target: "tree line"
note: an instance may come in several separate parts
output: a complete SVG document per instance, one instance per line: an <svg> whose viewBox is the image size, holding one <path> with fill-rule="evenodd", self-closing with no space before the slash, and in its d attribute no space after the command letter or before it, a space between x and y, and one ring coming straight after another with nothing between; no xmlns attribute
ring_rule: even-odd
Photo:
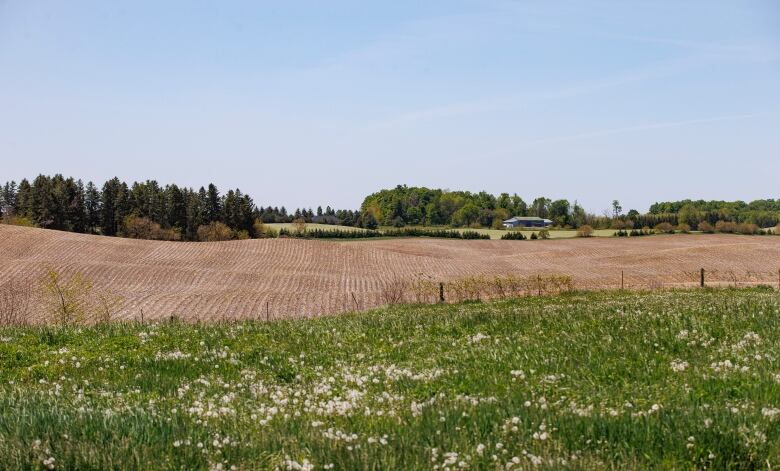
<svg viewBox="0 0 780 471"><path fill-rule="evenodd" d="M688 225L695 229L702 223L713 226L720 221L742 224L754 224L761 228L773 227L780 223L780 199L765 199L748 202L740 201L729 202L725 201L686 200L667 202L658 202L651 205L649 214L654 216L666 214L675 215L677 223Z"/></svg>
<svg viewBox="0 0 780 471"><path fill-rule="evenodd" d="M625 212L617 200L613 201L611 210L599 215L588 213L575 201L538 196L528 203L517 194L457 191L400 185L392 189L384 189L367 196L358 210L300 208L290 212L284 207L257 206L251 196L234 188L222 194L213 183L197 190L172 184L161 186L155 179L128 184L115 176L101 186L57 174L53 176L40 175L32 181L7 182L0 189L0 214L5 222L76 232L150 239L177 240L215 240L268 237L278 235L264 224L294 222L339 225L376 229L380 226L439 226L481 228L501 228L504 220L514 216L535 216L552 220L556 227L629 230L633 228L655 227L661 224L689 227L694 230L714 226L720 221L771 227L780 223L780 200L759 200L751 202L699 201L687 200L655 203L645 215L634 209Z"/></svg>
<svg viewBox="0 0 780 471"><path fill-rule="evenodd" d="M197 190L172 184L161 186L155 179L129 184L115 177L107 181L101 186L57 174L53 176L40 175L31 182L25 179L20 182L7 182L0 189L0 214L6 222L74 232L129 237L175 240L207 240L217 232L219 237L240 238L265 236L263 223L285 223L298 220L328 224L356 225L361 219L358 211L317 207L316 212L311 209L297 209L290 214L285 207L258 207L250 196L237 189L230 189L223 195L213 183Z"/></svg>
<svg viewBox="0 0 780 471"><path fill-rule="evenodd" d="M537 197L529 203L516 194L502 193L497 196L485 192L451 191L421 187L411 187L399 185L393 189L385 189L367 196L360 207L365 218L369 214L382 225L391 226L416 225L464 227L486 227L501 228L504 220L514 216L535 216L552 220L554 224L561 227L568 226L575 227L586 224L593 224L598 217L587 213L577 201L571 202L565 199L552 200L543 196Z"/></svg>

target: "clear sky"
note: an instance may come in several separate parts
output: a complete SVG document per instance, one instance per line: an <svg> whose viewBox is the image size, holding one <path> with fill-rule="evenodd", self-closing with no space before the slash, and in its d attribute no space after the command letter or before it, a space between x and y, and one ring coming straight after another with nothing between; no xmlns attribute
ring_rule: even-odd
<svg viewBox="0 0 780 471"><path fill-rule="evenodd" d="M0 181L58 173L100 182L115 175L127 181L150 179L196 187L212 181L221 188L236 187L253 195L258 205L358 207L364 194L399 184L519 194L528 201L539 195L577 199L589 210L600 214L617 197L626 209L646 210L653 201L685 198L750 199L780 197L780 1L655 0L497 1L490 0L294 1L56 1L0 0Z"/></svg>

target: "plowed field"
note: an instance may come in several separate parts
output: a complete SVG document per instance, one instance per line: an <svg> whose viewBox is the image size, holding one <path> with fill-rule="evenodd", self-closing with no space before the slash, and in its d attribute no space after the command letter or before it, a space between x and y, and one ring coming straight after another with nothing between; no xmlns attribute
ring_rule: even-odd
<svg viewBox="0 0 780 471"><path fill-rule="evenodd" d="M653 288L696 284L700 267L706 269L709 283L750 285L761 282L777 286L780 267L780 236L690 235L526 241L471 241L416 238L351 242L281 239L201 243L142 241L0 225L0 285L12 279L24 280L34 287L49 267L65 273L80 272L100 288L109 288L123 298L118 318L138 318L142 311L148 319L176 316L185 319L282 318L312 316L383 305L382 288L397 280L411 281L420 276L443 281L478 275L516 274L521 275L551 274L572 276L577 287L591 289L620 287L622 270L626 288Z"/></svg>

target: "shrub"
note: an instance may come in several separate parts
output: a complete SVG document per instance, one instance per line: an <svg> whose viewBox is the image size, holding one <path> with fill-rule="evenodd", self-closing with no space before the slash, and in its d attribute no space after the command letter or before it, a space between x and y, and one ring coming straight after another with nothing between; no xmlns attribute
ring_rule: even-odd
<svg viewBox="0 0 780 471"><path fill-rule="evenodd" d="M89 308L89 298L93 288L92 282L84 278L80 273L76 273L67 278L61 275L57 271L50 269L42 281L44 298L44 302L48 307L48 313L52 322L64 325L81 323L86 319Z"/></svg>
<svg viewBox="0 0 780 471"><path fill-rule="evenodd" d="M259 219L255 219L255 221L252 228L254 237L257 238L273 238L278 237L279 234L276 230L269 226L267 226Z"/></svg>
<svg viewBox="0 0 780 471"><path fill-rule="evenodd" d="M527 238L522 232L518 231L512 231L506 233L502 235L501 240L526 240Z"/></svg>
<svg viewBox="0 0 780 471"><path fill-rule="evenodd" d="M721 233L732 233L736 231L736 224L732 222L728 221L718 220L715 225L715 231Z"/></svg>
<svg viewBox="0 0 780 471"><path fill-rule="evenodd" d="M756 224L750 223L742 223L737 225L736 232L741 234L750 235L755 235L759 233L759 228Z"/></svg>
<svg viewBox="0 0 780 471"><path fill-rule="evenodd" d="M299 236L303 235L306 231L306 223L304 219L302 218L297 218L292 221L293 227L293 231Z"/></svg>
<svg viewBox="0 0 780 471"><path fill-rule="evenodd" d="M706 221L703 221L698 224L698 230L705 233L714 233L715 229L711 224Z"/></svg>
<svg viewBox="0 0 780 471"><path fill-rule="evenodd" d="M3 224L20 226L27 227L35 227L31 220L25 217L19 216L12 214L6 214L0 219Z"/></svg>
<svg viewBox="0 0 780 471"><path fill-rule="evenodd" d="M198 227L197 232L198 240L211 242L216 241L225 241L233 239L234 235L233 231L225 224L218 222L213 222L207 225L202 225Z"/></svg>
<svg viewBox="0 0 780 471"><path fill-rule="evenodd" d="M534 232L533 231L530 237L531 240L537 240L538 238L537 234Z"/></svg>
<svg viewBox="0 0 780 471"><path fill-rule="evenodd" d="M398 217L395 217L392 222L392 226L397 228L401 228L405 226L405 222L402 218Z"/></svg>
<svg viewBox="0 0 780 471"><path fill-rule="evenodd" d="M548 239L550 238L550 234L549 230L545 229L543 229L539 231L539 238L542 239Z"/></svg>
<svg viewBox="0 0 780 471"><path fill-rule="evenodd" d="M691 229L691 228L688 224L682 223L678 225L676 230L682 233L690 233Z"/></svg>
<svg viewBox="0 0 780 471"><path fill-rule="evenodd" d="M129 215L124 219L122 227L122 235L129 238L153 240L168 240L172 241L181 240L181 232L177 229L164 229L157 223L147 218L141 217L134 215Z"/></svg>
<svg viewBox="0 0 780 471"><path fill-rule="evenodd" d="M369 212L364 215L362 223L362 226L367 229L374 230L378 228L378 223L374 215L370 212Z"/></svg>
<svg viewBox="0 0 780 471"><path fill-rule="evenodd" d="M669 234L674 233L674 229L672 225L667 222L663 222L658 224L654 227L654 231L657 233L665 233Z"/></svg>
<svg viewBox="0 0 780 471"><path fill-rule="evenodd" d="M649 226L643 226L641 230L642 235L648 235L652 234L652 230L651 229Z"/></svg>
<svg viewBox="0 0 780 471"><path fill-rule="evenodd" d="M625 222L619 219L613 219L611 223L611 227L612 229L621 230L626 228L626 226Z"/></svg>
<svg viewBox="0 0 780 471"><path fill-rule="evenodd" d="M594 229L589 225L584 225L580 227L579 227L576 232L577 237L590 237L594 234Z"/></svg>

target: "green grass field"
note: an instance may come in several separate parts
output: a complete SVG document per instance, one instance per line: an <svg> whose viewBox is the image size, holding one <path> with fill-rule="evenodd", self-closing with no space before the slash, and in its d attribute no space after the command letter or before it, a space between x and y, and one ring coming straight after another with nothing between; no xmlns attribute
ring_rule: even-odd
<svg viewBox="0 0 780 471"><path fill-rule="evenodd" d="M385 470L440 469L751 469L780 465L780 295L768 289L623 293L583 293L488 303L428 306L404 305L358 314L309 320L208 325L165 324L116 324L94 327L29 327L0 329L0 469L368 469Z"/></svg>
<svg viewBox="0 0 780 471"><path fill-rule="evenodd" d="M439 229L465 231L473 231L489 235L491 239L500 239L507 231L503 230L489 229L480 229L460 228L454 229L448 226L437 226L433 227L423 226L406 226L412 228L418 227L422 229ZM347 226L306 223L306 229L341 230L348 230L365 231L365 229ZM550 238L554 239L563 238L571 238L576 237L576 230L550 230ZM295 230L294 224L290 223L269 223L265 225L278 230L285 228L291 231ZM610 237L614 234L615 230L609 229L600 230L594 230L594 236L599 237ZM529 229L522 232L530 237L531 232L538 232L538 230L533 230ZM381 226L380 230L391 230L396 228L388 226Z"/></svg>
<svg viewBox="0 0 780 471"><path fill-rule="evenodd" d="M439 229L463 231L472 231L489 235L492 240L501 239L502 235L506 234L509 230L487 229L455 228L447 226L406 226L411 228L418 227L422 229ZM551 239L572 238L576 237L576 230L549 230ZM593 237L610 237L614 235L615 230L611 229L600 229L594 230ZM528 238L534 232L538 233L540 229L520 229ZM384 226L379 229L391 229L393 228Z"/></svg>
<svg viewBox="0 0 780 471"><path fill-rule="evenodd" d="M334 225L311 223L306 223L306 229L338 230L357 231L365 231L366 229L355 227L338 225ZM295 231L295 224L291 223L267 223L266 226L271 227L278 231L283 228L284 228L290 231Z"/></svg>

